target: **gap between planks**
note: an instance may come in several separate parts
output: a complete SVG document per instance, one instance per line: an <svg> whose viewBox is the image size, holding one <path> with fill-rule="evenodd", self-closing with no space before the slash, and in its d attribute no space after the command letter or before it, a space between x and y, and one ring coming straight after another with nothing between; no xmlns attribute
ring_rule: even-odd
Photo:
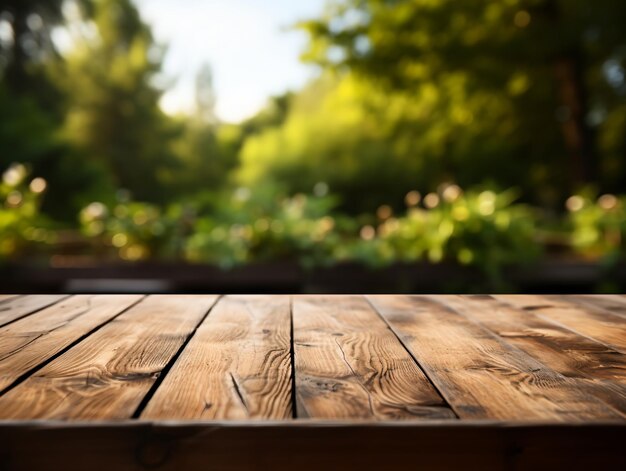
<svg viewBox="0 0 626 471"><path fill-rule="evenodd" d="M28 295L24 296L11 296L4 298L0 304L0 327L3 327L40 311L45 308L53 305L61 301L70 297L70 295Z"/></svg>
<svg viewBox="0 0 626 471"><path fill-rule="evenodd" d="M455 415L396 336L362 296L296 296L293 302L297 416L310 418L383 420L388 419L455 419Z"/></svg>
<svg viewBox="0 0 626 471"><path fill-rule="evenodd" d="M283 419L292 417L291 319L289 298L285 296L252 295L248 296L226 296L217 303L210 314L199 326L194 336L188 343L141 414L141 419L198 419L209 420L232 419Z"/></svg>
<svg viewBox="0 0 626 471"><path fill-rule="evenodd" d="M443 295L431 297L434 301L444 304L459 313L478 323L503 339L519 348L548 367L572 381L578 388L599 397L626 417L626 356L613 349L540 316L533 310L523 310L490 296L480 295L464 296Z"/></svg>
<svg viewBox="0 0 626 471"><path fill-rule="evenodd" d="M179 349L160 373L158 377L141 401L131 416L132 420L139 418L163 381L195 334L200 326L206 319L209 314L222 297L221 294L209 308L200 321L195 327L191 333L183 343Z"/></svg>
<svg viewBox="0 0 626 471"><path fill-rule="evenodd" d="M143 414L145 410L154 404L153 399L159 393L160 389L169 376L169 374L179 361L181 356L185 354L197 331L208 322L212 320L206 321L211 310L207 310L204 315L197 323L194 328L160 372L145 394L141 399L131 415L132 418L144 418ZM298 369L296 366L296 346L295 339L297 334L295 333L293 307L293 298L288 298L288 346L287 350L288 366L288 400L285 405L288 414L279 414L276 416L271 415L260 417L274 419L288 416L292 418L298 417L296 405L299 401L297 400L298 386L301 382L298 375ZM430 418L444 417L451 418L455 418L451 411L446 413L447 404L438 396L436 391L434 391L435 396L427 396L426 401L422 406L419 401L415 404L412 404L412 398L404 403L400 400L391 401L390 403L388 398L382 401L375 399L385 407L392 407L391 411L396 411L390 416L387 412L378 417L372 416L366 417L378 419L393 418L395 413L396 418L400 418L396 413L402 410L411 411L405 418L417 417ZM84 333L66 346L47 358L43 358L41 362L33 368L29 369L3 392L8 392L28 380L28 384L34 383L35 379L39 382L43 382L44 386L47 382L55 380L53 378L49 379L41 378L33 378L33 376L68 352L102 328L109 325L121 315L130 309L134 305L124 309L91 330ZM244 385L239 383L230 370L228 376L231 380L234 392L246 410L247 406L244 396L250 392L244 390ZM419 379L419 375L424 373L420 371L416 362L411 358L410 363L414 364L413 368L417 371L416 377L418 384L423 383L422 386L417 387L418 395L420 390L427 389L432 386L427 379L424 381ZM86 417L90 416L90 412L85 410L76 413L75 417L73 411L66 410L56 415L59 418L81 418L84 413ZM387 327L390 345L401 344L395 335ZM339 348L342 358L338 361L347 362L346 353L335 339L335 342ZM76 296L69 299L69 304L80 301L81 296ZM331 304L343 298L344 302L351 298L346 297L340 298L334 296ZM371 411L371 392L366 389L365 394L367 395ZM360 382L359 374L352 370L356 383ZM40 416L44 411L34 412L34 417ZM33 411L27 411L22 408L22 412L27 416ZM282 299L279 297L267 297L266 301L273 299ZM317 415L323 418L325 414L318 411ZM382 390L375 393L384 395L386 391ZM362 299L362 297L353 297L353 301ZM431 402L436 407L433 409L429 409ZM263 297L253 297L261 302ZM108 381L105 377L96 381ZM89 373L86 373L88 378L86 380L89 384ZM107 296L103 296L99 299L105 300ZM70 391L69 396L77 394ZM0 407L4 401L6 400L0 400ZM356 411L355 415L359 416L360 412ZM380 356L383 357L385 352L381 352ZM309 418L315 418L316 414L314 414ZM372 307L365 303L368 309ZM407 394L406 390L400 394ZM170 418L178 418L176 415ZM44 312L41 317L48 313ZM71 351L71 356L75 353ZM71 380L71 376L66 379ZM332 382L332 377L328 379ZM29 392L33 392L31 387ZM389 390L393 392L393 387ZM245 412L249 415L249 410ZM347 418L351 418L350 413ZM376 371L377 376L380 372ZM396 384L390 385L396 387ZM332 416L329 418L338 418ZM407 356L409 353L405 351ZM268 329L263 329L264 332Z"/></svg>
<svg viewBox="0 0 626 471"><path fill-rule="evenodd" d="M384 345L399 345L404 353L398 356L407 355L414 366L411 375L418 378L420 373L426 378L426 384L429 384L436 396L443 396L446 400L441 399L441 403L433 403L428 400L423 404L428 408L430 404L435 406L431 411L441 413L451 404L462 418L480 417L480 407L474 411L471 407L459 411L458 404L453 400L448 388L442 386L445 382L438 373L434 375L432 369L428 368L429 362L421 356L416 354L410 336L402 335L401 331L396 332L397 326L390 325L387 314L385 315L371 303L371 299L367 298L367 303L362 302L364 298L360 296L327 296L307 297L297 296L293 298L282 297L288 300L287 307L279 307L283 317L281 328L285 330L288 341L279 341L281 364L288 365L289 372L281 379L280 397L284 399L279 408L281 418L290 418L300 417L297 410L297 404L302 404L304 413L300 415L310 418L327 418L324 407L320 408L315 405L317 398L310 395L303 398L299 393L304 385L306 395L306 388L311 389L311 383L307 374L316 369L311 369L311 360L315 366L316 357L309 356L309 363L305 362L306 369L298 369L298 360L307 357L297 354L302 351L303 345L299 345L297 341L301 333L298 323L305 322L306 318L295 312L298 306L304 306L304 312L313 310L321 324L306 331L319 345L326 358L328 355L336 361L344 365L345 372L335 379L331 374L326 379L330 382L361 392L357 393L357 397L365 398L369 404L366 408L371 414L366 413L364 418L360 413L349 412L344 419L363 418L378 420L385 420L385 418L407 418L399 417L389 414L389 410L397 412L398 401L394 399L390 400L384 396L388 390L383 385L382 390L368 389L369 384L363 384L362 378L371 373L366 367L380 355L371 353L367 349L361 350L362 339L354 339L349 336L340 340L336 336L332 336L332 343L324 343L325 334L332 333L334 327L338 326L347 330L358 336L359 330L364 327L359 325L358 317L352 320L349 315L337 324L334 317L328 313L334 311L339 314L344 310L354 310L362 316L364 311L371 310L374 314L374 318L381 320L389 334L385 334L381 329L373 328L376 334L374 338L377 342L382 338L386 342L391 342L390 344L384 343ZM181 343L159 372L157 378L152 378L153 382L146 388L145 385L141 388L143 395L129 415L134 418L150 419L150 415L144 415L145 411L151 407L155 407L153 401L157 395L164 394L163 386L170 376L172 371L180 367L181 362L187 354L189 347L199 341L199 330L205 331L207 323L213 324L211 317L214 309L222 303L223 298L211 305ZM258 384L259 379L244 375L240 378L240 371L234 370L235 377L232 370L221 372L226 373L225 378L230 381L231 386L226 392L230 395L234 394L242 407L244 414L238 417L250 418L250 408L254 409L254 394L256 386L248 389L246 383L254 385L261 384L260 391L265 387L262 382ZM26 374L19 384L21 384L54 361L88 339L99 330L109 325L122 314L129 310L127 309L87 333L61 351L48 358L45 362ZM590 323L595 315L584 312L581 319L578 312L570 306L557 306L556 316L566 315L580 326L587 328L594 327ZM536 355L528 356L524 349L518 350L516 346L511 350L510 340L503 338L491 329L486 329L493 337L497 338L500 345L509 345L503 351L506 358L506 351L513 352L518 351L527 358L526 363L522 359L521 364L523 369L530 365L540 364L541 358L537 362ZM529 313L540 314L540 310L547 309L547 298L537 296L530 305ZM7 325L15 326L37 316L31 316L41 311L42 308L25 314L18 319L13 320ZM599 406L592 400L586 401L596 412L600 412L599 417L612 421L612 416ZM520 419L516 416L499 416L491 411L491 419ZM417 413L422 415L425 411L417 401L411 414ZM544 365L547 372L556 368L557 377L556 384L561 384L557 376L561 376L557 368L550 364ZM314 396L318 393L323 395L325 385L321 384L321 391L319 387L313 387ZM366 331L370 330L370 321L375 323L367 313L365 325L369 326ZM0 306L15 302L15 299L6 299L0 302ZM556 321L551 319L546 319L546 322L551 322L555 325L566 328ZM139 372L140 376L136 378L148 384L148 378L143 378ZM331 398L329 403L331 408L337 405L332 403L338 398ZM403 397L408 391L400 389L399 397ZM358 369L364 366L358 362L365 358L365 369ZM346 399L346 396L338 395L339 402ZM259 418L274 418L273 414L262 416ZM252 401L248 400L246 396L252 393ZM573 335L579 335L576 330L571 329ZM543 420L551 420L555 417L544 417ZM240 407L239 412L234 413L236 418L242 411ZM389 352L389 347L384 347L384 352ZM616 322L616 318L612 316L612 323ZM589 337L590 342L598 340ZM3 404L0 396L0 410ZM265 299L281 297L275 296L265 298ZM504 300L510 297L502 297L499 299ZM254 299L263 299L261 295ZM252 335L257 331L252 328ZM606 345L599 341L598 345ZM178 418L171 415L172 420ZM418 300L422 297L412 297ZM322 301L315 301L315 299L322 299ZM544 304L537 304L541 300ZM406 297L393 297L401 299ZM576 397L575 393L570 399ZM364 303L368 308L363 308ZM391 357L398 358L395 354ZM132 400L135 401L139 394ZM464 384L460 384L461 390ZM342 417L330 417L337 419ZM256 345L254 340L251 344ZM166 300L167 296L161 298ZM348 396L349 401L353 399ZM150 335L157 335L156 332ZM374 373L379 374L380 370ZM448 416L449 419L455 416ZM236 299L242 297L232 297ZM565 314L561 313L565 309ZM342 326L342 322L347 324ZM473 327L468 330L473 331ZM611 340L617 338L613 336ZM285 397L289 399L285 402ZM376 403L376 407L371 406ZM376 341L373 346L376 347ZM477 410L479 414L475 415ZM207 338L211 338L210 334Z"/></svg>
<svg viewBox="0 0 626 471"><path fill-rule="evenodd" d="M0 328L0 396L15 388L29 377L71 349L123 313L141 301L146 296L126 295L78 295L67 297L52 305L32 313ZM94 297L98 297L98 305L92 308L91 301Z"/></svg>
<svg viewBox="0 0 626 471"><path fill-rule="evenodd" d="M161 371L215 301L217 296L197 296L194 303L189 302L190 296L173 296L153 295L142 300L57 357L40 368L17 386L0 397L0 418L38 419L123 419L131 416Z"/></svg>
<svg viewBox="0 0 626 471"><path fill-rule="evenodd" d="M602 420L623 420L623 416L600 399L574 387L571 381L484 327L444 305L423 296L371 296L370 300L396 333L401 338L456 412L462 419L487 418L506 420L543 420L566 421Z"/></svg>

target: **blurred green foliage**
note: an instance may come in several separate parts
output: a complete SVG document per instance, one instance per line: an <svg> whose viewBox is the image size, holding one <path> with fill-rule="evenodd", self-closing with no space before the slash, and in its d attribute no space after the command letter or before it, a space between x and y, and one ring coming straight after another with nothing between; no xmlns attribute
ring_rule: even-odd
<svg viewBox="0 0 626 471"><path fill-rule="evenodd" d="M265 261L298 260L304 267L330 263L335 259L334 252L352 235L354 223L347 218L330 213L336 204L335 199L327 196L309 196L299 193L290 198L284 195L277 197L275 189L257 190L254 194L245 188L240 188L231 195L226 195L220 207L211 216L200 216L186 245L186 256L193 261L214 263L225 268L248 262Z"/></svg>
<svg viewBox="0 0 626 471"><path fill-rule="evenodd" d="M604 194L597 198L592 198L592 192L588 192L570 197L566 203L569 214L569 222L571 229L571 239L574 249L579 253L592 259L602 258L605 262L612 263L624 258L626 254L626 196L617 197L611 194Z"/></svg>
<svg viewBox="0 0 626 471"><path fill-rule="evenodd" d="M154 42L149 27L143 23L137 10L130 0L101 0L94 2L90 20L98 32L97 36L84 38L54 70L59 84L67 98L67 110L62 131L68 141L86 157L101 164L115 186L131 189L138 199L165 202L167 197L163 192L164 176L176 166L176 158L171 148L178 131L176 125L163 114L158 105L162 91L153 85L156 74L161 70L162 50Z"/></svg>
<svg viewBox="0 0 626 471"><path fill-rule="evenodd" d="M333 0L322 17L301 23L312 39L304 57L342 76L356 74L372 87L403 96L414 110L401 118L420 144L418 148L408 146L401 137L389 139L390 148L403 147L406 154L434 169L436 186L444 178L454 179L463 186L472 186L491 179L503 187L518 186L525 200L555 208L569 195L586 183L599 183L605 191L619 192L626 188L625 134L626 90L624 67L626 60L626 3L607 0L590 2L565 0L478 0L462 2L451 0ZM381 121L388 122L398 115L398 105L390 98L388 110L380 106Z"/></svg>
<svg viewBox="0 0 626 471"><path fill-rule="evenodd" d="M203 191L206 186L223 186L228 180L228 173L236 162L239 134L211 119L211 77L208 68L198 72L197 115L186 117L165 116L158 103L167 84L161 70L165 47L155 42L150 27L142 20L132 0L0 1L0 23L5 36L9 31L12 38L0 40L0 166L5 167L14 162L28 164L34 174L46 178L54 190L47 195L41 210L69 226L76 224L76 216L80 209L91 201L100 201L112 206L118 189L129 190L136 199L162 205L184 196ZM61 26L71 41L71 48L62 52L57 49L51 32Z"/></svg>
<svg viewBox="0 0 626 471"><path fill-rule="evenodd" d="M488 190L464 193L457 185L441 185L439 192L425 195L422 207L418 206L420 195L416 192L410 192L406 198L409 207L405 215L394 217L389 206L382 206L377 213L377 227L366 225L360 230L360 240L354 246L351 256L370 265L378 265L382 263L424 261L435 263L445 261L480 267L492 280L497 280L503 267L535 261L541 250L534 238L536 230L536 218L530 208L514 203L515 197L512 191L498 193Z"/></svg>
<svg viewBox="0 0 626 471"><path fill-rule="evenodd" d="M363 215L360 221L333 210L336 205L334 197L299 194L276 198L277 188L267 188L252 193L244 187L219 196L208 213L200 207L171 209L169 214L161 214L157 207L146 204L127 202L110 209L100 203L92 203L81 212L83 231L87 236L96 237L101 245L117 251L119 257L126 260L138 260L172 255L172 247L184 247L183 257L190 261L215 264L227 268L246 263L269 261L297 261L304 267L327 265L340 261L357 261L374 267L396 262L428 261L432 263L451 262L478 267L495 281L503 267L533 261L541 250L534 238L536 218L530 208L514 203L515 198L513 192L472 191L466 194L456 185L444 185L435 193L427 193L420 207L421 196L415 190L406 195L407 214L395 217L390 206L381 206L375 215Z"/></svg>
<svg viewBox="0 0 626 471"><path fill-rule="evenodd" d="M504 267L535 259L543 247L538 235L561 229L570 237L570 255L617 260L624 254L625 197L626 183L626 4L609 0L590 2L562 0L331 0L321 17L299 23L310 39L302 59L319 64L321 73L301 90L274 97L257 115L239 124L221 123L215 116L212 72L208 65L197 72L195 111L189 115L167 116L158 105L167 84L162 68L166 45L158 44L131 0L0 0L0 169L6 170L0 192L0 258L21 259L35 246L54 244L58 228L83 232L95 257L132 261L176 258L228 267L257 261L298 260L304 267L350 260L373 266L412 261L451 262L477 267L494 280ZM59 51L51 33L62 28L71 39L71 47ZM594 186L603 196L596 200L580 189Z"/></svg>
<svg viewBox="0 0 626 471"><path fill-rule="evenodd" d="M94 202L85 207L80 213L80 221L83 234L95 241L95 252L100 252L101 256L117 258L131 262L158 258L162 259L170 257L176 254L176 226L182 222L176 220L171 213L165 213L157 206L145 203L125 201L123 199L110 208L99 202Z"/></svg>
<svg viewBox="0 0 626 471"><path fill-rule="evenodd" d="M537 234L554 231L554 222L543 218L537 209L516 202L516 193L512 191L497 192L487 189L464 191L457 184L441 184L436 191L423 195L412 189L404 198L405 210L396 214L390 205L382 205L373 213L364 213L356 218L338 210L338 198L326 194L327 188L318 184L315 189L317 194L297 194L293 196L274 186L258 187L254 192L245 187L218 193L208 193L206 200L173 204L165 209L154 204L132 201L128 192L119 191L112 205L94 201L82 209L79 215L81 231L91 245L90 254L102 260L142 261L147 260L184 260L230 268L241 264L274 261L296 261L305 268L331 265L338 262L359 262L367 266L379 267L395 263L429 262L435 263L450 262L480 269L494 288L501 282L503 268L534 262L545 248ZM49 220L39 212L41 198L49 184L41 177L31 179L27 167L15 163L4 172L0 192L3 205L0 211L0 259L31 257L57 241L57 232ZM572 196L565 202L568 212L561 225L570 236L571 253L615 263L623 257L626 232L626 198L605 194L594 200L588 192Z"/></svg>
<svg viewBox="0 0 626 471"><path fill-rule="evenodd" d="M42 194L46 189L46 181L41 178L36 178L29 181L27 168L20 164L14 164L4 171L0 185L0 261L7 259L15 259L25 255L41 245L55 242L55 233L50 230L49 223L40 213L39 208Z"/></svg>
<svg viewBox="0 0 626 471"><path fill-rule="evenodd" d="M331 196L298 194L276 198L277 188L270 187L251 192L244 187L212 198L211 208L176 206L165 215L156 207L145 203L121 202L111 209L100 203L92 203L81 211L81 220L84 234L95 239L109 254L113 251L122 259L131 261L172 256L174 247L184 247L179 255L190 261L214 264L226 268L247 263L270 261L297 261L305 267L330 265L339 261L357 261L374 267L396 262L427 261L431 263L451 262L478 267L495 281L503 267L533 261L541 250L534 239L536 219L530 208L514 203L515 198L513 192L471 191L466 194L456 185L442 185L438 192L426 194L420 207L421 196L415 190L406 195L407 213L396 218L390 206L382 205L375 214L363 216L358 220L336 211L336 199Z"/></svg>

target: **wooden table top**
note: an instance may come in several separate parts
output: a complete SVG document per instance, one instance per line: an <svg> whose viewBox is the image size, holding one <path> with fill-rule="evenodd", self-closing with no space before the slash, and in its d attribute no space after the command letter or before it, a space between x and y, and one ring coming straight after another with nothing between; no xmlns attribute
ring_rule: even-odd
<svg viewBox="0 0 626 471"><path fill-rule="evenodd" d="M252 431L257 423L279 428L290 441L289 423L295 428L343 423L358 430L380 424L404 427L403 436L416 437L425 427L464 430L480 427L555 425L597 426L617 431L625 439L626 407L626 295L541 296L537 295L424 296L240 295L1 295L0 300L0 438L20 436L16 426L40 419L57 427L102 425L97 433L106 434L117 422L131 428L176 421L182 428L209 424L238 425ZM397 432L374 433L366 436L386 441ZM11 441L13 451L21 448Z"/></svg>
<svg viewBox="0 0 626 471"><path fill-rule="evenodd" d="M626 296L305 296L123 295L27 295L0 299L0 419L100 420L104 419L195 420L253 419L464 420L472 419L569 422L626 420Z"/></svg>

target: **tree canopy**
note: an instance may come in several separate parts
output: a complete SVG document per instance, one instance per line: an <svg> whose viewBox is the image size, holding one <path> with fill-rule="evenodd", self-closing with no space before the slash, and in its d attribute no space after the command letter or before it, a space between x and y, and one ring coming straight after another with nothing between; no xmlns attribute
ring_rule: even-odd
<svg viewBox="0 0 626 471"><path fill-rule="evenodd" d="M451 0L345 0L331 2L322 18L300 24L312 37L304 58L328 68L355 74L384 89L414 95L430 88L437 96L438 113L424 113L424 126L431 132L438 128L444 149L438 157L458 179L476 173L504 184L518 183L528 196L547 203L561 198L583 184L595 183L612 190L624 189L626 171L623 142L616 138L622 128L626 93L624 79L626 6L607 0L592 2L562 0L523 0L458 2ZM415 159L428 159L424 155L416 154ZM472 145L470 136L480 136Z"/></svg>
<svg viewBox="0 0 626 471"><path fill-rule="evenodd" d="M563 201L580 187L592 185L601 191L621 192L626 186L626 6L614 1L524 0L331 0L320 16L297 25L310 36L302 59L318 65L321 73L303 88L274 97L256 116L235 125L221 123L216 115L211 65L197 71L195 112L169 117L158 106L168 81L161 70L167 45L158 44L132 0L0 0L0 162L6 169L13 161L29 165L34 176L47 178L51 189L43 200L43 211L65 222L74 221L79 208L92 201L113 202L118 189L138 200L159 204L195 198L199 194L215 195L234 186L258 187L273 184L290 194L323 189L338 197L342 209L354 215L373 211L383 203L401 208L407 191L429 192L451 181L465 187L485 185L498 189L517 187L523 200L550 208L562 208ZM52 34L62 29L70 42L60 49Z"/></svg>

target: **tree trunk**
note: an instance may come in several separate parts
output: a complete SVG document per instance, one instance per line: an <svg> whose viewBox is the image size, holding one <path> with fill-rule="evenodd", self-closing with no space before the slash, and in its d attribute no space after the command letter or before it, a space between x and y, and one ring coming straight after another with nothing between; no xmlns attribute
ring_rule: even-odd
<svg viewBox="0 0 626 471"><path fill-rule="evenodd" d="M586 87L584 81L584 71L583 62L579 50L557 58L554 63L554 72L559 98L562 108L562 112L559 117L561 121L562 132L565 146L570 156L570 173L573 190L583 184L593 182L596 177L596 162L594 154L594 143L593 133L586 121L588 111Z"/></svg>
<svg viewBox="0 0 626 471"><path fill-rule="evenodd" d="M584 52L577 38L566 38L564 42L557 46L556 52L552 65L561 109L556 114L561 123L562 135L565 146L569 156L569 170L571 186L570 190L574 191L582 185L596 180L596 167L594 135L586 120L588 114L587 89L584 76L585 72ZM547 0L543 5L543 14L553 25L554 35L561 30L562 14L558 0Z"/></svg>

